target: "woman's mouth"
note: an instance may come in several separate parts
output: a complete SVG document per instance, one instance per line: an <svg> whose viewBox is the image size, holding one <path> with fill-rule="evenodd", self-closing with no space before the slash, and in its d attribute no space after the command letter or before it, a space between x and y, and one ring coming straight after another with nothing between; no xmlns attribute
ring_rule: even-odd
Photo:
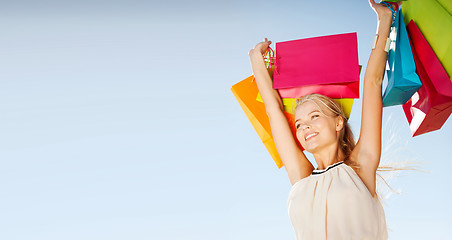
<svg viewBox="0 0 452 240"><path fill-rule="evenodd" d="M314 133L312 133L305 136L305 141L307 141L312 138L318 135L318 133L316 132Z"/></svg>

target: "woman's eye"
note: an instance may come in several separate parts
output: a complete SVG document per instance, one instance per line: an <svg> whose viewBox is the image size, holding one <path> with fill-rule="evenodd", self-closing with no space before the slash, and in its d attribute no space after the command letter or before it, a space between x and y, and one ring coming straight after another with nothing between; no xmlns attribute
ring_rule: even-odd
<svg viewBox="0 0 452 240"><path fill-rule="evenodd" d="M312 114L311 119L317 118L315 117L319 117L319 116L317 113L316 115L313 115Z"/></svg>
<svg viewBox="0 0 452 240"><path fill-rule="evenodd" d="M295 127L297 128L295 129L298 129L300 125L301 124L297 124Z"/></svg>

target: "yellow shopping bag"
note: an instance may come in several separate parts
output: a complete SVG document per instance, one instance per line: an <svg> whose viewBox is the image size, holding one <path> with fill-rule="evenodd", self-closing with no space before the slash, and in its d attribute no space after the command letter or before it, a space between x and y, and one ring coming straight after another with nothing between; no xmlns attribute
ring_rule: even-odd
<svg viewBox="0 0 452 240"><path fill-rule="evenodd" d="M332 99L335 100L342 108L347 118L349 118L351 113L352 108L354 99L348 98L345 98L341 99ZM296 98L283 98L284 111L293 114L296 106ZM256 100L260 102L264 102L263 101L261 97L259 92Z"/></svg>

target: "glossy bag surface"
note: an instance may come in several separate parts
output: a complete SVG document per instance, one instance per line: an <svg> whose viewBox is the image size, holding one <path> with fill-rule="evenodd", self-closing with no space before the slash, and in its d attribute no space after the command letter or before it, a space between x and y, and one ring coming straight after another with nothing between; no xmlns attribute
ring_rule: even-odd
<svg viewBox="0 0 452 240"><path fill-rule="evenodd" d="M359 87L360 81L354 82L339 83L325 84L319 84L302 86L290 88L282 88L277 90L279 93L281 98L299 98L305 95L313 93L321 94L327 96L331 98L359 98ZM359 69L360 74L362 66L360 64Z"/></svg>
<svg viewBox="0 0 452 240"><path fill-rule="evenodd" d="M307 94L316 93L321 94L327 96L331 98L359 98L359 82L353 82L349 83L344 83L317 85L310 85L298 87L277 89L281 97L282 98L298 98Z"/></svg>
<svg viewBox="0 0 452 240"><path fill-rule="evenodd" d="M401 5L404 12L404 18L407 23L412 19L416 24L431 47L444 68L450 77L452 76L452 0L408 0Z"/></svg>
<svg viewBox="0 0 452 240"><path fill-rule="evenodd" d="M337 98L332 100L336 101L339 104L344 111L346 117L349 118L350 116L354 100L355 99L349 98ZM296 102L297 98L282 98L283 105L284 109L285 112L289 113L294 114L294 113L296 106ZM256 100L263 103L263 101L259 93L256 99Z"/></svg>
<svg viewBox="0 0 452 240"><path fill-rule="evenodd" d="M445 70L419 29L412 20L407 27L413 48L413 52L418 72L423 85L403 107L405 114L410 125L410 129L413 136L415 136L440 129L452 112L452 84Z"/></svg>
<svg viewBox="0 0 452 240"><path fill-rule="evenodd" d="M357 39L356 33L341 34L303 39L281 42L277 42L275 49L276 53L274 78L273 85L273 89L289 88L317 84L346 83L359 82L359 77Z"/></svg>
<svg viewBox="0 0 452 240"><path fill-rule="evenodd" d="M383 107L405 104L420 87L422 84L416 72L416 67L408 36L402 15L402 10L397 11L395 20L391 29L390 37L391 41L387 64L387 85L383 93Z"/></svg>
<svg viewBox="0 0 452 240"><path fill-rule="evenodd" d="M272 135L269 120L266 112L264 103L257 101L256 98L258 94L258 89L253 75L232 86L231 90L257 133L259 137L272 157L278 168L282 168L283 164L279 155L276 148ZM284 112L285 116L288 121L293 135L295 139L296 139L296 130L294 124L294 118L293 114L288 113ZM296 140L296 141L301 150L302 149L301 144Z"/></svg>

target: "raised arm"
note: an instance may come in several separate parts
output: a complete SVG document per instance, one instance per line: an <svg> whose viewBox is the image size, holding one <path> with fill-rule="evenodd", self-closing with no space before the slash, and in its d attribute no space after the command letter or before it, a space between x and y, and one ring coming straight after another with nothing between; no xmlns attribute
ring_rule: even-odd
<svg viewBox="0 0 452 240"><path fill-rule="evenodd" d="M268 72L262 56L272 42L265 39L265 41L257 44L254 49L250 50L249 54L253 72L256 80L257 86L262 97L269 120L273 138L279 155L286 169L290 181L292 185L301 179L310 175L314 168L296 143L297 140L293 137L289 124L283 112L283 106L282 101L277 91L272 88L272 80Z"/></svg>
<svg viewBox="0 0 452 240"><path fill-rule="evenodd" d="M376 172L379 165L381 153L381 139L382 117L382 84L387 56L387 52L384 50L392 22L392 13L390 9L383 4L376 4L374 0L369 0L369 3L376 13L378 18L377 35L378 37L375 48L371 51L364 77L363 98L360 136L355 148L352 153L351 158L358 163L361 167L359 171L359 175L371 193L375 195Z"/></svg>

